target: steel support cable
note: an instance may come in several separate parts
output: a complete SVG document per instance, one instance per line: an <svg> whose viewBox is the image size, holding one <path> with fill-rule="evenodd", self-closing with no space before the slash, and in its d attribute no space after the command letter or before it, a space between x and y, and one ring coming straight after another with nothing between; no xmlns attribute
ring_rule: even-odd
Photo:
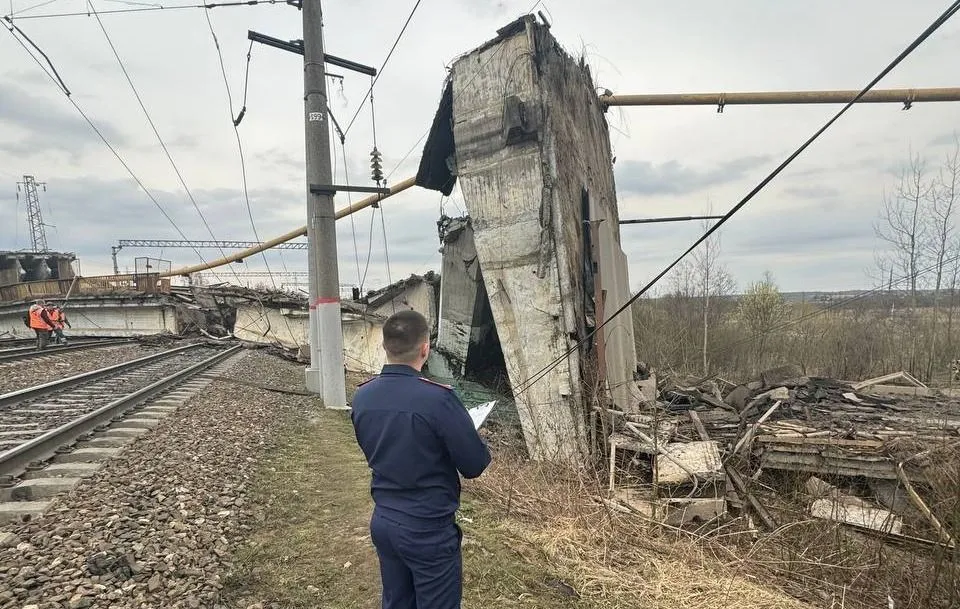
<svg viewBox="0 0 960 609"><path fill-rule="evenodd" d="M177 177L207 231L213 240L218 240L186 182L181 171L172 157L166 144L144 103L127 69L101 19L92 0L87 0L87 4L97 21L114 56L144 115ZM227 256L222 247L218 247L221 256Z"/></svg>
<svg viewBox="0 0 960 609"><path fill-rule="evenodd" d="M417 0L414 5L386 57L382 63L376 75L372 80L369 88L351 119L344 130L344 136L349 132L362 110L376 83L382 74L384 69L391 58L394 52L407 29L422 0Z"/></svg>
<svg viewBox="0 0 960 609"><path fill-rule="evenodd" d="M946 22L960 9L960 0L956 0L929 26L851 100L768 175L684 252L651 280L625 303L605 320L588 333L583 340L578 341L563 354L536 373L514 390L514 395L520 395L545 377L548 373L609 323L625 311L629 309L631 305L665 276L687 256L738 212L840 118L861 98Z"/></svg>
<svg viewBox="0 0 960 609"><path fill-rule="evenodd" d="M112 144L107 139L96 125L76 102L62 84L59 78L54 76L30 50L28 46L18 37L13 27L8 25L7 30L28 54L47 75L91 128L120 163L130 176L158 209L164 217L185 241L189 241L186 235L127 163ZM194 247L194 251L203 264L208 264L198 249Z"/></svg>

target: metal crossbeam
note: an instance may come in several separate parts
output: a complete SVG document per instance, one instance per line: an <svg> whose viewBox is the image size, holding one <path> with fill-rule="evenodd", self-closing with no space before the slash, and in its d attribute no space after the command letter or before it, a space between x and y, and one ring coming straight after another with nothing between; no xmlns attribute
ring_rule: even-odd
<svg viewBox="0 0 960 609"><path fill-rule="evenodd" d="M184 248L243 249L260 246L261 242L249 241L226 241L220 240L216 241L170 240L142 239L123 239L118 241L117 250L126 247L151 248ZM276 245L272 249L301 250L307 250L307 242L287 242Z"/></svg>

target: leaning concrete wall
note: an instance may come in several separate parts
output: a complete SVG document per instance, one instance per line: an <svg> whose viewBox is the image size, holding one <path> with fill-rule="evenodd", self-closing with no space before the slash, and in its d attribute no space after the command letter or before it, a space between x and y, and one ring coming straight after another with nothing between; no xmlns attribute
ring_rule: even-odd
<svg viewBox="0 0 960 609"><path fill-rule="evenodd" d="M436 326L437 314L435 288L433 284L425 281L421 281L417 283L411 283L390 300L370 309L368 313L386 318L396 312L404 310L414 310L424 315L428 321L428 325L432 328Z"/></svg>
<svg viewBox="0 0 960 609"><path fill-rule="evenodd" d="M262 307L258 302L238 305L234 336L241 340L263 344L280 344L288 348L295 349L308 345L308 333L309 319L304 309ZM369 374L378 373L386 361L382 348L382 327L383 319L375 315L360 315L344 312L342 318L345 367L348 371Z"/></svg>
<svg viewBox="0 0 960 609"><path fill-rule="evenodd" d="M501 37L456 61L451 72L453 137L455 144L455 172L473 223L475 246L531 457L548 460L580 460L588 451L585 426L587 406L583 390L585 350L573 348L588 332L587 308L594 294L585 281L590 255L585 246L584 220L601 221L597 265L605 295L605 311L614 312L629 296L626 263L621 250L611 157L607 126L588 70L561 50L546 28L527 18L501 31ZM629 314L606 328L607 379L619 406L631 401L629 387L635 367L632 327ZM590 217L586 219L583 207L585 196Z"/></svg>
<svg viewBox="0 0 960 609"><path fill-rule="evenodd" d="M306 311L301 309L265 307L259 303L251 303L238 306L236 320L234 328L234 336L241 340L252 342L271 344L279 343L285 347L295 349L302 345L308 345L308 333L309 319Z"/></svg>
<svg viewBox="0 0 960 609"><path fill-rule="evenodd" d="M476 247L526 439L532 458L547 460L579 460L586 449L578 357L561 358L570 345L569 336L578 334L577 307L563 275L568 275L566 244L559 244L552 219L560 214L547 177L552 173L538 137L506 146L504 131L505 98L515 95L533 111L532 120L540 120L540 92L536 78L534 42L525 29L461 58L453 67L453 116L457 171L463 195L473 222ZM560 358L561 362L531 386L529 381Z"/></svg>
<svg viewBox="0 0 960 609"><path fill-rule="evenodd" d="M531 23L539 54L537 64L544 116L544 155L552 172L547 183L560 211L554 223L559 239L571 253L566 256L568 272L560 275L568 280L567 289L576 294L586 289L588 299L595 300L593 291L583 283L585 246L575 253L576 243L584 243L585 220L596 224L599 238L595 248L598 259L595 279L599 281L603 294L602 315L596 315L595 323L600 324L630 299L627 259L622 250L613 166L608 126L588 69L583 63L566 55L546 28ZM636 360L632 314L627 311L612 320L601 331L605 348L605 377L614 403L623 410L636 411L634 378ZM589 218L583 212L584 198L589 205ZM595 312L601 312L601 308L594 303Z"/></svg>
<svg viewBox="0 0 960 609"><path fill-rule="evenodd" d="M442 244L442 257L439 322L436 343L437 350L447 357L451 373L460 376L464 375L478 305L477 301L481 294L480 286L481 278L479 261L469 218L441 218L439 225Z"/></svg>
<svg viewBox="0 0 960 609"><path fill-rule="evenodd" d="M345 363L347 370L365 374L378 374L386 362L382 344L382 333L383 319L368 316L350 315L345 315L342 321Z"/></svg>

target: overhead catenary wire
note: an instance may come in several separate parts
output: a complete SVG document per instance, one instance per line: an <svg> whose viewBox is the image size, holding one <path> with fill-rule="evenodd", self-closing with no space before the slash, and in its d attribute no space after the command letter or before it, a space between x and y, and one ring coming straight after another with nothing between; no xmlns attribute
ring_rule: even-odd
<svg viewBox="0 0 960 609"><path fill-rule="evenodd" d="M387 234L384 217L383 206L378 206L380 211L381 223L383 236L384 252L387 275L388 285L393 285L388 246ZM396 313L396 299L392 299L393 313Z"/></svg>
<svg viewBox="0 0 960 609"><path fill-rule="evenodd" d="M488 65L498 57L505 47L505 45L500 45L496 49L490 56L465 84L460 91L454 91L454 102L460 99L462 94L483 71ZM416 149L430 133L430 127L428 127L406 153L390 172L386 174L385 178L386 182L395 172L399 170ZM531 14L537 7L541 5L542 0L538 0L525 14Z"/></svg>
<svg viewBox="0 0 960 609"><path fill-rule="evenodd" d="M520 395L544 378L553 369L620 314L629 309L631 305L665 276L687 256L738 212L774 179L828 129L881 80L954 15L960 8L960 0L956 0L950 4L940 16L932 23L852 99L770 173L685 251L651 280L605 320L588 333L584 339L578 341L560 356L530 377L515 389L515 395Z"/></svg>
<svg viewBox="0 0 960 609"><path fill-rule="evenodd" d="M215 242L217 239L210 225L190 189L186 183L182 173L171 155L165 142L144 103L119 53L101 19L92 0L87 0L88 6L95 17L114 56L144 115L159 143L166 157L174 171L180 183L210 236ZM226 255L222 247L218 247L222 257Z"/></svg>
<svg viewBox="0 0 960 609"><path fill-rule="evenodd" d="M406 20L377 73L372 79L369 89L362 99L354 114L344 130L344 134L348 133L358 117L364 106L368 98L371 94L376 83L380 77L406 31L422 0L416 0L416 1Z"/></svg>
<svg viewBox="0 0 960 609"><path fill-rule="evenodd" d="M107 138L62 85L59 77L55 77L31 51L27 45L17 34L18 28L9 23L7 30L24 50L38 65L64 95L69 102L91 128L119 162L130 176L137 184L185 242L190 240L175 221L159 202ZM203 264L208 264L198 249L194 247L194 251Z"/></svg>
<svg viewBox="0 0 960 609"><path fill-rule="evenodd" d="M350 215L351 232L357 272L358 286L362 286L363 281L361 275L360 261L355 220L352 213ZM343 162L345 185L349 187L351 185L348 166L348 162L345 147L345 136L341 133L340 139L341 147L341 151ZM351 191L347 190L348 205L351 206L353 204ZM333 158L336 159L335 153ZM336 175L336 170L333 174Z"/></svg>
<svg viewBox="0 0 960 609"><path fill-rule="evenodd" d="M231 124L236 140L241 172L241 180L244 197L245 206L255 240L260 243L259 232L253 215L249 192L246 167L242 141L238 127L240 121L234 118L234 106L222 52L208 9L204 9L204 13L218 58L228 103L228 109L231 120ZM265 267L274 290L279 290L265 251L261 251L261 256ZM299 347L300 345L286 315L282 315L284 323L289 334ZM249 73L249 65L250 51L248 51L247 76ZM282 264L286 272L286 264L281 257ZM264 307L260 301L261 313Z"/></svg>
<svg viewBox="0 0 960 609"><path fill-rule="evenodd" d="M208 9L224 7L237 7L254 6L262 4L291 4L290 0L244 0L246 1L180 5L163 5L159 4L141 7L124 9L111 9L99 12L103 15L163 11L171 11L189 9ZM46 13L35 15L21 15L20 13L45 5L45 3L15 13L11 12L5 18L16 18L20 20L73 17L91 17L90 11L74 12Z"/></svg>

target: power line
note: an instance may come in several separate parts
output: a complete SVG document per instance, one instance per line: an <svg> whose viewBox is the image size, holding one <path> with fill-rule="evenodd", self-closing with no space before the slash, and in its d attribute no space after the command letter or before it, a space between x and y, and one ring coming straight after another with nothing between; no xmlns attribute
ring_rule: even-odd
<svg viewBox="0 0 960 609"><path fill-rule="evenodd" d="M383 235L385 260L387 273L388 285L393 285L388 246L387 235L384 216L383 205L379 206L380 211L381 223ZM393 313L396 313L396 299L392 300L393 308Z"/></svg>
<svg viewBox="0 0 960 609"><path fill-rule="evenodd" d="M454 103L461 98L463 90L466 90L491 62L496 59L506 46L500 44L496 49L465 84L460 92L454 91ZM388 180L403 164L410 157L413 152L430 133L431 127L428 127L392 170L386 175L385 180ZM542 2L542 0L538 0L526 14L532 13Z"/></svg>
<svg viewBox="0 0 960 609"><path fill-rule="evenodd" d="M135 8L100 11L100 15L162 11L164 10L171 11L187 9L207 9L225 7L234 7L253 6L263 4L292 4L293 2L286 0L244 0L246 1L201 4L179 5L154 5ZM43 3L18 12L5 15L5 20L15 17L20 20L35 19L73 17L83 16L90 17L91 13L86 11L80 12L47 13L36 15L27 15L19 16L17 14L43 6L48 3Z"/></svg>
<svg viewBox="0 0 960 609"><path fill-rule="evenodd" d="M119 65L121 70L133 93L142 111L175 173L180 183L198 214L202 222L213 240L218 240L189 188L186 183L184 178L154 122L128 72L94 5L92 0L87 0L87 4L95 17ZM225 251L220 247L221 256L226 256Z"/></svg>
<svg viewBox="0 0 960 609"><path fill-rule="evenodd" d="M372 244L374 228L374 222L376 218L376 212L378 208L382 208L382 206L372 207L371 221L369 229L368 244L368 249L365 266L359 287L362 293L372 257Z"/></svg>
<svg viewBox="0 0 960 609"><path fill-rule="evenodd" d="M188 240L184 233L155 197L146 187L142 181L134 172L115 148L65 89L60 80L48 71L41 61L31 52L29 47L17 36L14 30L15 26L8 26L7 30L21 46L25 51L38 65L65 96L70 103L93 130L124 168L131 177L183 239ZM193 249L202 263L206 265L206 261L197 248Z"/></svg>
<svg viewBox="0 0 960 609"><path fill-rule="evenodd" d="M359 254L355 221L353 214L349 214L355 259L357 271L358 282L362 284ZM345 182L346 186L350 187L350 179L349 175L348 164L345 147L345 136L341 134L341 149L344 167ZM348 206L352 207L352 193L348 189L347 194L348 200ZM335 148L333 157L336 159ZM334 175L336 175L336 168L334 168Z"/></svg>
<svg viewBox="0 0 960 609"><path fill-rule="evenodd" d="M26 8L19 11L14 12L11 6L11 11L8 17L12 17L16 15L34 10L54 3L60 0L46 0L46 1L36 4Z"/></svg>
<svg viewBox="0 0 960 609"><path fill-rule="evenodd" d="M250 201L245 160L242 142L238 127L243 111L238 118L234 120L234 109L232 97L221 48L210 17L209 10L205 9L204 13L216 50L227 97L232 128L235 135L240 163L242 183L245 205L256 242L260 240ZM265 251L261 251L261 256L272 285L275 290L279 289L275 278L271 270ZM297 336L293 331L286 316L282 316L286 329L295 342L300 346ZM246 73L249 77L250 50L248 49ZM286 265L281 253L281 262L286 272ZM244 106L245 111L246 87L245 83ZM264 305L260 301L261 311Z"/></svg>
<svg viewBox="0 0 960 609"><path fill-rule="evenodd" d="M577 342L558 358L536 373L515 390L515 395L523 393L543 378L567 357L619 315L630 308L632 304L666 275L688 255L739 211L830 127L872 88L947 21L960 9L960 0L956 0L925 30L851 100L756 186L684 252L603 322L590 331L584 339Z"/></svg>
<svg viewBox="0 0 960 609"><path fill-rule="evenodd" d="M372 80L369 89L362 99L356 111L344 131L344 136L349 132L365 104L367 99L371 94L376 83L382 74L384 69L389 61L408 27L422 0L417 0L409 14L405 22L376 75Z"/></svg>

